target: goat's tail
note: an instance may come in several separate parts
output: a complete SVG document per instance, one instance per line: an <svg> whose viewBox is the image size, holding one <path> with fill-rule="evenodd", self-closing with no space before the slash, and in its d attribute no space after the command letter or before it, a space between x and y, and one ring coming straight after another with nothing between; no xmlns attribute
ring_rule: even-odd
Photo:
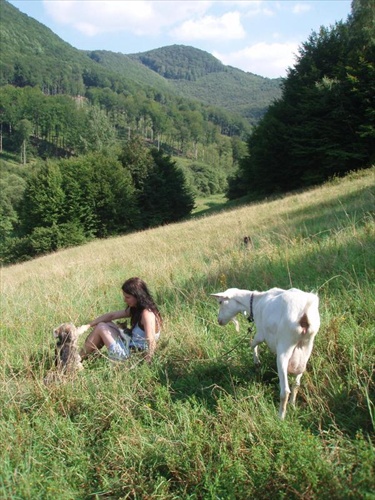
<svg viewBox="0 0 375 500"><path fill-rule="evenodd" d="M301 317L299 321L299 325L301 326L302 330L302 334L305 335L308 331L309 326L310 326L307 315L305 312L302 317Z"/></svg>
<svg viewBox="0 0 375 500"><path fill-rule="evenodd" d="M314 334L318 332L320 325L320 317L318 308L319 306L319 300L318 296L314 294L310 294L310 299L306 304L303 314L299 320L299 324L301 328L301 333L304 335L308 333L310 334Z"/></svg>

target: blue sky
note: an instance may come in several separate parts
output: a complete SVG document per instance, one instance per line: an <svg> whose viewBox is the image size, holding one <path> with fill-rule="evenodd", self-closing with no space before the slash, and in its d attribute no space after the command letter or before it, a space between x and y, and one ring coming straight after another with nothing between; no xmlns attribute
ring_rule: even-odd
<svg viewBox="0 0 375 500"><path fill-rule="evenodd" d="M307 40L312 31L318 31L321 26L328 27L341 20L346 21L351 11L351 0L244 0L240 1L178 0L9 0L19 10L40 22L77 49L88 50L99 49L131 54L174 44L181 44L195 47L211 53L225 64L266 77L273 78L286 76L287 68L294 65L299 45Z"/></svg>

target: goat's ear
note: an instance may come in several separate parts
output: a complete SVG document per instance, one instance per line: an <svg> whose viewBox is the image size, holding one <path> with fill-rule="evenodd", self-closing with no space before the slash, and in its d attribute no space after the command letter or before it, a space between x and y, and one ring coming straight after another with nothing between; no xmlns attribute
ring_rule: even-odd
<svg viewBox="0 0 375 500"><path fill-rule="evenodd" d="M221 292L223 293L209 294L212 296L216 298L219 302L225 300L230 300L230 296L225 292Z"/></svg>

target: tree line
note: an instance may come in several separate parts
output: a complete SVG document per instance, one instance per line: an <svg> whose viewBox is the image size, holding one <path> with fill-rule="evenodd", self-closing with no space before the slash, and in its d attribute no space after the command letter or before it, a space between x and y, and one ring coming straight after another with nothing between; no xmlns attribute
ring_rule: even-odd
<svg viewBox="0 0 375 500"><path fill-rule="evenodd" d="M81 244L93 238L102 238L157 226L178 221L187 216L194 207L194 196L188 186L181 170L171 158L155 148L147 148L139 138L135 137L126 143L118 153L103 151L66 159L39 161L33 165L31 173L24 177L24 184L21 188L14 178L14 172L2 172L5 183L1 182L5 192L0 204L0 256L3 263L17 262L66 247ZM18 192L14 191L13 186L18 186Z"/></svg>
<svg viewBox="0 0 375 500"><path fill-rule="evenodd" d="M127 138L133 133L137 133L157 146L184 156L188 155L203 160L203 150L212 147L220 148L220 143L225 142L231 143L231 137L236 137L241 140L244 129L240 122L228 120L228 114L208 107L203 110L201 104L177 99L171 103L153 101L141 90L131 95L119 94L108 88L103 89L94 87L87 90L86 97L62 95L46 95L37 87L16 87L12 85L0 86L0 108L1 142L3 148L14 152L31 147L32 139L39 140L40 149L35 153L39 156L53 155L53 148L43 152L42 146L47 147L46 142L64 150L66 154L85 154L109 145L117 140Z"/></svg>
<svg viewBox="0 0 375 500"><path fill-rule="evenodd" d="M369 167L375 162L375 5L373 0L353 0L351 14L346 23L341 22L330 28L321 27L319 33L313 32L300 49L296 66L290 69L282 87L282 97L270 106L266 114L249 137L247 144L248 153L240 163L239 171L229 182L228 196L233 199L246 194L262 196L318 184L331 177L343 175L352 170Z"/></svg>

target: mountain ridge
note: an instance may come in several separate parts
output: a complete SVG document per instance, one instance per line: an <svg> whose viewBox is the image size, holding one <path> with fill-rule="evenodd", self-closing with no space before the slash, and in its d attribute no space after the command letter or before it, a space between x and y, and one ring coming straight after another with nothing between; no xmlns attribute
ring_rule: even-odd
<svg viewBox="0 0 375 500"><path fill-rule="evenodd" d="M38 85L43 89L49 87L47 92L79 94L84 93L86 86L114 86L113 81L118 77L122 78L124 90L134 92L137 87L145 88L151 87L160 92L168 92L179 97L197 100L204 104L217 107L240 115L255 124L273 101L281 95L280 79L269 79L225 65L208 52L190 46L173 45L135 54L98 50L86 51L77 49L62 39L42 23L25 14L5 0L0 0L2 14L0 21L2 48L1 53L0 86L9 83L17 86Z"/></svg>
<svg viewBox="0 0 375 500"><path fill-rule="evenodd" d="M149 69L162 87L166 88L180 96L194 99L211 106L220 107L225 110L238 114L247 119L253 125L257 123L272 102L281 96L281 78L271 79L250 73L231 66L226 66L211 54L195 47L176 44L134 54L115 53L108 51L91 51L91 53L102 54L98 62L112 71L121 66L125 72L130 69L131 61L136 62ZM148 72L147 80L152 84L151 78ZM140 73L143 79L145 73ZM137 82L141 84L139 78Z"/></svg>

